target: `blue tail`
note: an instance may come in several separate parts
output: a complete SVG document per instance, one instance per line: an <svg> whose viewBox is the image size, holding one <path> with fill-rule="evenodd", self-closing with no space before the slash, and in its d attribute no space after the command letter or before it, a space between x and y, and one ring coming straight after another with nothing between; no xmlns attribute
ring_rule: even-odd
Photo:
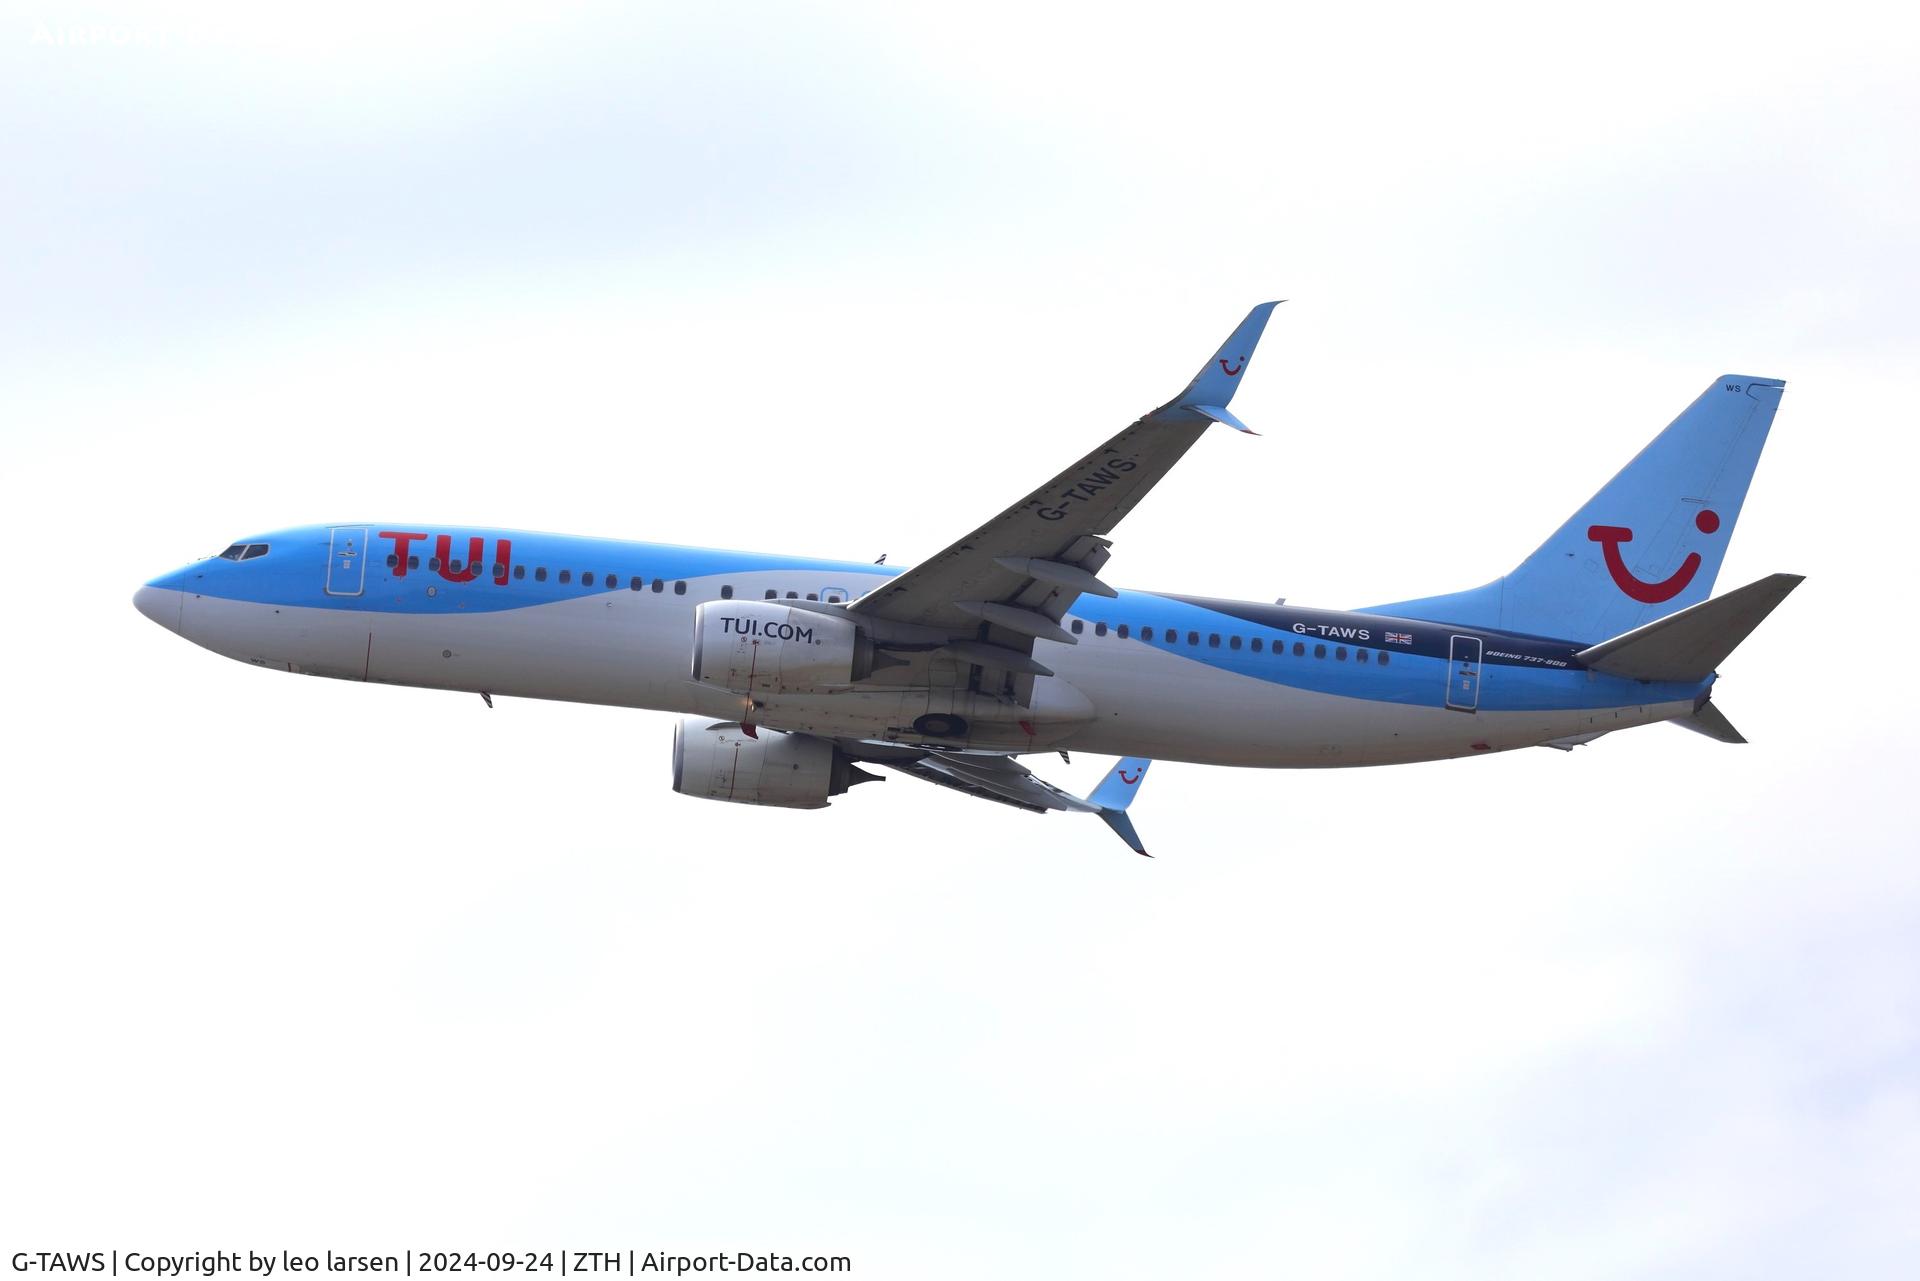
<svg viewBox="0 0 1920 1281"><path fill-rule="evenodd" d="M1706 599L1715 581L1785 385L1782 381L1731 375L1721 377L1524 562L1500 580L1467 591L1374 607L1370 612L1579 640L1610 638Z"/></svg>

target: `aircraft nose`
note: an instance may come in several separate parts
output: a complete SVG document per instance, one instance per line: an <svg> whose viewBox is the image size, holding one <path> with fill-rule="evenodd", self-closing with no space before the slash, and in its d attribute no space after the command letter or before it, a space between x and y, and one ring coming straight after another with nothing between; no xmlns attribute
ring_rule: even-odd
<svg viewBox="0 0 1920 1281"><path fill-rule="evenodd" d="M136 609L152 621L176 633L181 632L181 616L185 594L177 591L146 585L138 589L132 599Z"/></svg>

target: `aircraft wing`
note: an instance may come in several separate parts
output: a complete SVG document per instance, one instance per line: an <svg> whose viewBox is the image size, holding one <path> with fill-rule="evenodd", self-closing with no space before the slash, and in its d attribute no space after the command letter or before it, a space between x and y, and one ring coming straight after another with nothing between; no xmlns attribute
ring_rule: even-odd
<svg viewBox="0 0 1920 1281"><path fill-rule="evenodd" d="M1115 762L1092 793L1082 800L1041 779L1011 757L951 752L929 752L912 758L889 756L876 762L897 771L972 796L1032 812L1065 811L1096 814L1137 853L1147 854L1126 812L1151 762L1145 758L1127 757Z"/></svg>
<svg viewBox="0 0 1920 1281"><path fill-rule="evenodd" d="M1098 808L1044 781L1009 756L930 752L913 760L886 760L879 763L925 781L970 795L1034 812L1055 811L1097 812Z"/></svg>
<svg viewBox="0 0 1920 1281"><path fill-rule="evenodd" d="M1255 306L1180 396L1144 416L1006 510L933 557L850 604L852 614L934 628L965 638L973 661L1031 675L1048 673L1018 656L1029 655L1035 638L1074 643L1058 622L1082 592L1111 597L1116 593L1095 576L1108 558L1109 534L1215 421L1250 432L1226 409L1276 303Z"/></svg>

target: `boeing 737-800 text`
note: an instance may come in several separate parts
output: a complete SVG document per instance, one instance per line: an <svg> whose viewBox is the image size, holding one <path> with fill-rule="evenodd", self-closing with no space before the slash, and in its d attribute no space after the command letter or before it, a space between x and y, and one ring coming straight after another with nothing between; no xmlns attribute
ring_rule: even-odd
<svg viewBox="0 0 1920 1281"><path fill-rule="evenodd" d="M1782 573L1708 599L1785 385L1777 380L1723 375L1512 573L1476 589L1351 612L1117 589L1102 580L1114 528L1214 423L1249 430L1227 409L1275 303L1256 306L1185 390L929 561L912 568L427 523L358 522L291 528L251 537L140 587L134 602L147 617L205 648L259 666L344 679L680 712L673 748L673 788L694 797L797 808L821 808L879 766L1021 809L1097 813L1138 851L1142 847L1125 811L1151 759L1262 767L1376 766L1544 746L1566 748L1624 728L1670 720L1725 742L1743 741L1709 700L1719 663L1801 580ZM1016 760L1023 754L1070 749L1123 756L1084 800L1043 782Z"/></svg>

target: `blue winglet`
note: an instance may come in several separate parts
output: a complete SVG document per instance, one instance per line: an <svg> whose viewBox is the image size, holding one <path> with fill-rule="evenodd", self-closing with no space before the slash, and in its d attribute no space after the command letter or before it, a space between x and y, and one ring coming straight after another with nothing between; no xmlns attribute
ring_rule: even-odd
<svg viewBox="0 0 1920 1281"><path fill-rule="evenodd" d="M1089 803L1105 809L1125 811L1136 795L1138 786L1152 763L1148 758L1124 757L1111 768L1101 782L1086 799Z"/></svg>
<svg viewBox="0 0 1920 1281"><path fill-rule="evenodd" d="M1139 786L1152 762L1148 758L1126 757L1117 762L1108 772L1101 782L1085 800L1098 808L1099 815L1136 853L1149 856L1125 811L1137 795Z"/></svg>
<svg viewBox="0 0 1920 1281"><path fill-rule="evenodd" d="M1162 409L1189 410L1244 431L1246 427L1226 413L1226 407L1231 401L1273 310L1280 303L1276 301L1257 304L1180 395Z"/></svg>
<svg viewBox="0 0 1920 1281"><path fill-rule="evenodd" d="M1260 435L1223 407L1200 405L1191 407L1196 411L1215 422L1223 424L1250 435Z"/></svg>

